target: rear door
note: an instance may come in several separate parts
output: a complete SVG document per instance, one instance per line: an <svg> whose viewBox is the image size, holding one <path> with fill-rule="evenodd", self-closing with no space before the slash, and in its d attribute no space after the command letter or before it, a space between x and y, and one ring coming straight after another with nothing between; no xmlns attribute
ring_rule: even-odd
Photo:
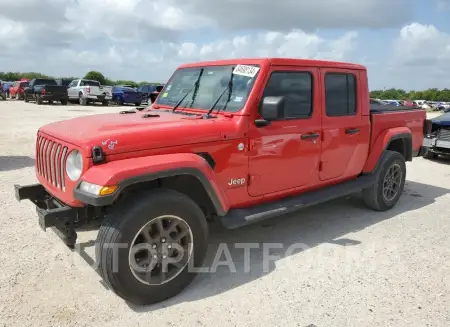
<svg viewBox="0 0 450 327"><path fill-rule="evenodd" d="M358 175L361 171L367 155L367 141L370 131L370 123L368 119L363 119L361 112L361 102L364 99L359 99L358 94L359 71L330 68L322 68L320 72L323 93L324 113L322 117L322 151L319 175L320 180L344 179Z"/></svg>
<svg viewBox="0 0 450 327"><path fill-rule="evenodd" d="M265 88L261 99L267 96L283 96L286 100L285 116L277 121L273 121L267 126L257 128L254 123L249 126L250 151L249 166L249 175L248 193L252 196L258 196L308 186L317 175L321 146L320 142L321 120L321 112L320 107L315 106L316 100L319 96L319 83L318 72L317 68L290 66L273 66L268 75Z"/></svg>

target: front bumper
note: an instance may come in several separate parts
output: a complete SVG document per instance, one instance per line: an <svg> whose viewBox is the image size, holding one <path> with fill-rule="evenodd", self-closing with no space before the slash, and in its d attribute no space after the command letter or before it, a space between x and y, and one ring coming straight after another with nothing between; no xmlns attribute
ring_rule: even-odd
<svg viewBox="0 0 450 327"><path fill-rule="evenodd" d="M36 207L39 225L44 231L50 227L55 228L54 230L58 236L62 239L64 243L70 247L74 246L76 241L77 235L74 228L74 223L77 218L77 210L60 202L46 191L44 187L40 184L33 184L24 186L14 185L15 197L17 201L26 200L30 200Z"/></svg>
<svg viewBox="0 0 450 327"><path fill-rule="evenodd" d="M450 150L450 141L446 141L431 137L425 137L423 141L423 146L425 146L429 148L433 148L435 147L439 148L448 149Z"/></svg>

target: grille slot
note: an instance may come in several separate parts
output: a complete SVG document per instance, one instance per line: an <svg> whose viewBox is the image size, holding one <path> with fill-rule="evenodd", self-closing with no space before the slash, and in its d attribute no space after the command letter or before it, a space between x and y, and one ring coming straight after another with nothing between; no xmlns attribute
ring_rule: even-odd
<svg viewBox="0 0 450 327"><path fill-rule="evenodd" d="M61 144L56 141L51 140L43 136L38 136L36 144L36 165L37 173L44 178L55 187L65 192L65 181L64 166L68 152L68 147Z"/></svg>
<svg viewBox="0 0 450 327"><path fill-rule="evenodd" d="M441 128L438 135L438 139L444 141L450 141L450 129L447 129Z"/></svg>

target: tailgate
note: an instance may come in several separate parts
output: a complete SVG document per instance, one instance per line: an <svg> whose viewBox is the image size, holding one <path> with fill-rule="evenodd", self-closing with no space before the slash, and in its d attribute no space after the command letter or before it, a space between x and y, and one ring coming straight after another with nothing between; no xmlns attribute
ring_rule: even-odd
<svg viewBox="0 0 450 327"><path fill-rule="evenodd" d="M47 93L55 95L67 95L67 87L58 85L45 85L45 89L47 92Z"/></svg>
<svg viewBox="0 0 450 327"><path fill-rule="evenodd" d="M108 87L100 86L101 87L95 86L91 86L89 87L90 91L89 94L92 95L96 96L100 96L105 94L107 95L111 95L110 90L109 91Z"/></svg>

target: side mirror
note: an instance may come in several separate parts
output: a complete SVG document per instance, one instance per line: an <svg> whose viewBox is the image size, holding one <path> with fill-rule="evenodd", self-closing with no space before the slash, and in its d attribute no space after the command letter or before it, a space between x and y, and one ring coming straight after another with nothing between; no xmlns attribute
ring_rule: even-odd
<svg viewBox="0 0 450 327"><path fill-rule="evenodd" d="M277 97L267 96L269 97L264 97L260 107L260 114L263 119L259 119L255 121L256 127L261 127L269 125L271 121L284 117L285 103L285 97Z"/></svg>

